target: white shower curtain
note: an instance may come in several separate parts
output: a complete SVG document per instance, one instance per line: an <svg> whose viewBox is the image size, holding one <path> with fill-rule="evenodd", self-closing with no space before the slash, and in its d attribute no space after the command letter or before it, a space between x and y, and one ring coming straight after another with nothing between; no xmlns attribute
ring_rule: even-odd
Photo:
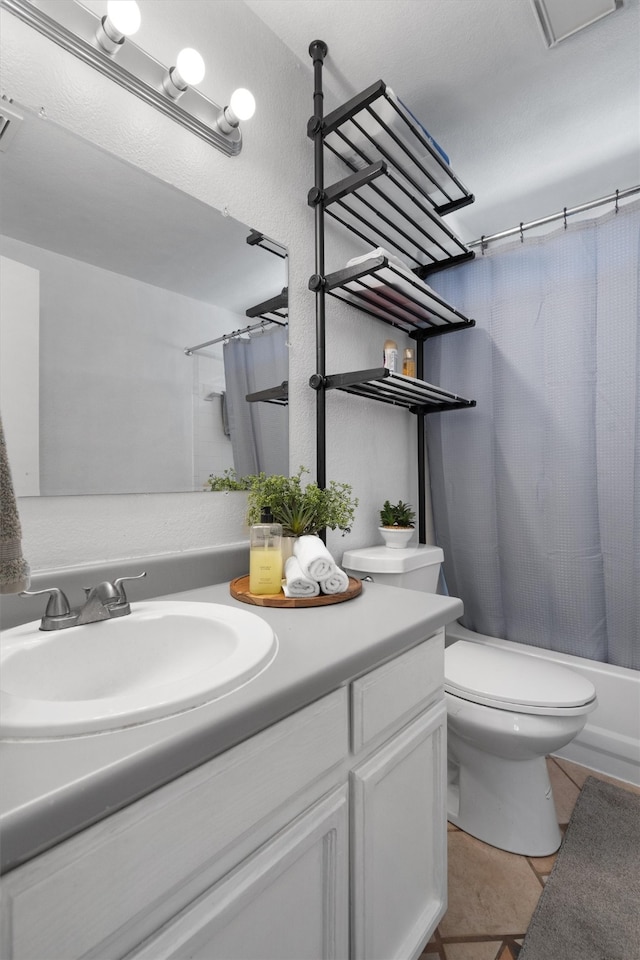
<svg viewBox="0 0 640 960"><path fill-rule="evenodd" d="M464 599L464 625L479 632L640 670L640 340L638 302L640 238L640 203L631 204L590 222L571 223L547 236L490 248L472 262L433 276L430 284L478 324L473 329L426 342L426 379L477 401L477 408L427 417L427 442L437 543L444 549L448 592Z"/></svg>
<svg viewBox="0 0 640 960"><path fill-rule="evenodd" d="M262 330L248 337L233 338L223 345L226 392L226 408L236 474L241 477L256 474L263 471L268 474L289 475L288 441L288 406L264 402L247 402L245 398L247 394L278 386L288 378L288 327L276 326Z"/></svg>

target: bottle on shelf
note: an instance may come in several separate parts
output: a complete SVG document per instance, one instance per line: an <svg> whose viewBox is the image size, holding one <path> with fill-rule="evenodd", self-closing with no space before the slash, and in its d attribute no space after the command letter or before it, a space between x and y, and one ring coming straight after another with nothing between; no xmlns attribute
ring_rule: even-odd
<svg viewBox="0 0 640 960"><path fill-rule="evenodd" d="M407 348L404 350L403 359L402 374L415 379L416 373L415 351L414 348Z"/></svg>
<svg viewBox="0 0 640 960"><path fill-rule="evenodd" d="M261 522L252 526L250 530L250 552L249 593L256 595L272 595L280 593L282 585L283 566L282 557L282 525L274 521L270 506L266 506L261 509Z"/></svg>
<svg viewBox="0 0 640 960"><path fill-rule="evenodd" d="M396 342L390 339L387 339L384 344L383 353L383 366L387 369L394 373L398 373L398 347Z"/></svg>

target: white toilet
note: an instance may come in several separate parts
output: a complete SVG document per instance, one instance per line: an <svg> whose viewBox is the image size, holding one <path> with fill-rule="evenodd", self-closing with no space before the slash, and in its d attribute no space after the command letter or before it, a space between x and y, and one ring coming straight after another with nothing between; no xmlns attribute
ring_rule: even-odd
<svg viewBox="0 0 640 960"><path fill-rule="evenodd" d="M561 839L545 757L570 742L585 725L587 714L596 707L596 690L589 680L563 666L520 653L512 652L467 640L456 640L445 647L445 693L448 723L448 817L451 822L478 839L505 850L527 856L544 856L552 853L560 846ZM350 575L360 578L369 576L376 582L435 593L443 554L440 548L422 545L401 550L378 546L344 552L342 565Z"/></svg>

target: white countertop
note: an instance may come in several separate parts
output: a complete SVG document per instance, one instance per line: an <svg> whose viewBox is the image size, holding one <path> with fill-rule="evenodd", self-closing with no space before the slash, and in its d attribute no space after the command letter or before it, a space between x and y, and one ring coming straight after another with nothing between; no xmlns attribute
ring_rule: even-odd
<svg viewBox="0 0 640 960"><path fill-rule="evenodd" d="M245 605L230 596L228 582L170 595L172 599L239 605L268 621L278 637L279 651L269 668L238 690L209 703L171 717L117 731L61 739L0 742L2 785L0 794L1 868L4 872L181 775L427 638L438 628L460 617L464 609L461 600L366 582L361 595L347 602L312 608L271 608Z"/></svg>

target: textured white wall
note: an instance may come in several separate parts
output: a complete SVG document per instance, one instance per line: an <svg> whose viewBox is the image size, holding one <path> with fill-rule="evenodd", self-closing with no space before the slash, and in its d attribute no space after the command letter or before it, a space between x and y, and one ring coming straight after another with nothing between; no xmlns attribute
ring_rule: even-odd
<svg viewBox="0 0 640 960"><path fill-rule="evenodd" d="M160 61L169 65L181 46L198 45L208 66L201 91L217 102L224 101L238 85L254 90L259 107L253 119L244 125L244 148L239 158L227 158L33 31L5 11L1 12L3 93L28 106L45 109L47 115L77 133L215 207L287 244L290 252L290 464L294 471L301 463L315 470L315 396L307 381L315 366L314 299L306 284L314 269L313 215L305 200L313 181L312 146L306 135L306 122L312 111L312 78L308 64L301 64L241 0L141 0L142 26L136 42ZM23 499L20 503L25 553L35 571L99 560L193 549L243 539L242 498L202 493L165 495ZM336 394L328 396L328 477L351 483L361 502L351 536L330 536L329 545L339 559L344 548L376 542L378 505L386 498L416 501L415 420L410 414L384 405ZM330 373L378 364L388 328L330 300L328 309L327 368ZM336 269L361 248L329 229L327 241L327 270Z"/></svg>

